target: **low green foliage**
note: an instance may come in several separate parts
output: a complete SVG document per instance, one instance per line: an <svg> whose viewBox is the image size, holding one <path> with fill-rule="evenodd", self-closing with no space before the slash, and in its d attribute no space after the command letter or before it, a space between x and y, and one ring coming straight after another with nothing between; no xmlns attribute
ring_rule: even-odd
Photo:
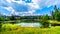
<svg viewBox="0 0 60 34"><path fill-rule="evenodd" d="M0 32L2 34L9 34L7 33L12 34L60 34L60 26L57 26L49 28L41 28L37 27L39 28L31 27L20 27L19 25L15 24L14 25L10 24L3 24L2 29L6 28L7 29ZM16 29L17 28L19 29ZM9 30L10 29L12 30Z"/></svg>
<svg viewBox="0 0 60 34"><path fill-rule="evenodd" d="M20 25L16 24L3 24L2 27L3 32L5 29L5 31L8 30L15 30L20 28Z"/></svg>
<svg viewBox="0 0 60 34"><path fill-rule="evenodd" d="M0 31L3 31L1 30L2 28L2 22L0 22Z"/></svg>

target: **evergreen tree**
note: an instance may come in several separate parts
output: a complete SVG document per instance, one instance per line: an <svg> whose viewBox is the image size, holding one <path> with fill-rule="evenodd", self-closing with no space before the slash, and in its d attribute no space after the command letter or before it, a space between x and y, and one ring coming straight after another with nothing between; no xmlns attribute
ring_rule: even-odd
<svg viewBox="0 0 60 34"><path fill-rule="evenodd" d="M54 10L55 9L54 15L53 15L55 20L60 21L60 12L56 6L55 6Z"/></svg>

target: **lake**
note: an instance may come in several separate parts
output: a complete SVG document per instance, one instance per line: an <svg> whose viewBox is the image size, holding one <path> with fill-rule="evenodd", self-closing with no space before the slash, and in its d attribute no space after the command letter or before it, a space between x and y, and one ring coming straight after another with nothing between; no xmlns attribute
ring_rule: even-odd
<svg viewBox="0 0 60 34"><path fill-rule="evenodd" d="M22 27L41 27L43 25L40 23L20 23L18 24ZM51 27L51 24L49 24L49 27Z"/></svg>
<svg viewBox="0 0 60 34"><path fill-rule="evenodd" d="M40 27L43 26L39 23L20 23L19 25L22 27Z"/></svg>

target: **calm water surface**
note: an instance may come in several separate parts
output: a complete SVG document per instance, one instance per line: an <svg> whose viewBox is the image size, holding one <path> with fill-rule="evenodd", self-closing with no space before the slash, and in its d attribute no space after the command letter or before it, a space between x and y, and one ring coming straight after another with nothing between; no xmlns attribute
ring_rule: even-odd
<svg viewBox="0 0 60 34"><path fill-rule="evenodd" d="M20 27L40 27L42 25L39 23L22 23L18 24L22 26Z"/></svg>

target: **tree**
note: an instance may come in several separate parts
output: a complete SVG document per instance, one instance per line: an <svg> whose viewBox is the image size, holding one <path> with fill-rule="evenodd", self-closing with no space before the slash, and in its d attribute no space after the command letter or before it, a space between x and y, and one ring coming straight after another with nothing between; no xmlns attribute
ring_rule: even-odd
<svg viewBox="0 0 60 34"><path fill-rule="evenodd" d="M11 22L12 24L16 23L14 20L16 20L15 15L12 14L12 16L10 18L11 21L14 21L15 22Z"/></svg>
<svg viewBox="0 0 60 34"><path fill-rule="evenodd" d="M54 9L55 9L55 10L54 14L53 12L54 20L60 21L60 13L59 9L57 9L56 5Z"/></svg>
<svg viewBox="0 0 60 34"><path fill-rule="evenodd" d="M0 16L0 21L4 21L6 19L2 16Z"/></svg>
<svg viewBox="0 0 60 34"><path fill-rule="evenodd" d="M10 18L7 17L6 19L5 17L5 21L10 21Z"/></svg>
<svg viewBox="0 0 60 34"><path fill-rule="evenodd" d="M0 20L0 32L2 28L2 22Z"/></svg>
<svg viewBox="0 0 60 34"><path fill-rule="evenodd" d="M42 16L40 20L40 22L43 26L41 27L47 28L45 27L49 27L49 22L47 21L51 18L47 15L43 16Z"/></svg>
<svg viewBox="0 0 60 34"><path fill-rule="evenodd" d="M51 11L51 18L53 21L54 17L54 11Z"/></svg>
<svg viewBox="0 0 60 34"><path fill-rule="evenodd" d="M0 12L0 32L2 29L2 23L4 20L4 18L1 14Z"/></svg>
<svg viewBox="0 0 60 34"><path fill-rule="evenodd" d="M11 15L10 20L15 20L15 17L12 13L12 17Z"/></svg>

